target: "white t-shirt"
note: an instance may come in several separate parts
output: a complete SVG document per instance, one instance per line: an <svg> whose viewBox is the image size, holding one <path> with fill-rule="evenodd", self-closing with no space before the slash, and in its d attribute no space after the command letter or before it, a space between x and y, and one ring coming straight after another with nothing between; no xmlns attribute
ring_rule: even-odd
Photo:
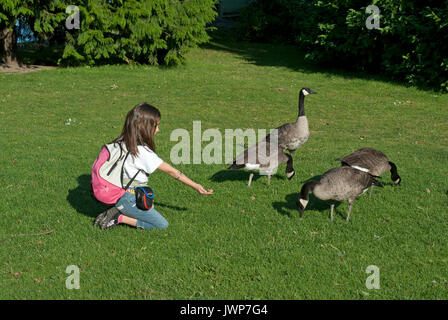
<svg viewBox="0 0 448 320"><path fill-rule="evenodd" d="M153 173L163 162L163 160L157 156L157 154L147 147L142 146L138 146L138 156L134 158L130 153L123 166L124 170L124 178L132 179L139 169L141 170L134 180L140 183L145 184L149 181L147 175Z"/></svg>

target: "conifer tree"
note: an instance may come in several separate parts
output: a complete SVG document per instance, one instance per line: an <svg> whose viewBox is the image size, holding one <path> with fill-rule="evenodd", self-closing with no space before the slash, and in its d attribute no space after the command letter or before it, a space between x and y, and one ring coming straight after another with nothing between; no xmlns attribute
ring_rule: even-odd
<svg viewBox="0 0 448 320"><path fill-rule="evenodd" d="M17 65L17 21L24 21L30 28L38 39L50 41L56 37L63 42L64 50L59 62L64 65L68 65L134 62L155 65L176 65L183 62L188 49L208 41L207 27L214 19L216 15L215 0L76 0L76 7L79 13L79 28L67 28L65 23L69 15L65 9L72 4L70 0L0 0L0 63L7 65Z"/></svg>
<svg viewBox="0 0 448 320"><path fill-rule="evenodd" d="M67 33L67 43L61 61L66 64L95 64L103 62L109 63L115 61L128 62L132 61L144 64L159 65L175 65L183 62L186 51L190 48L207 41L209 38L206 31L206 27L216 16L215 0L116 0L112 1L96 0L84 0L79 2L81 25L79 31Z"/></svg>

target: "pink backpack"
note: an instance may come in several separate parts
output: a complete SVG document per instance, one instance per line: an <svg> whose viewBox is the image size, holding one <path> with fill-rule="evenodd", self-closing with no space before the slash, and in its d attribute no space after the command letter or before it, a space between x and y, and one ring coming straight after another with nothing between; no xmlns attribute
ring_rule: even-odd
<svg viewBox="0 0 448 320"><path fill-rule="evenodd" d="M123 143L111 143L103 146L98 157L93 164L91 174L91 183L94 196L99 201L106 204L115 204L123 195L128 187L129 187L136 177L140 170L135 175L126 186L123 186L123 166L129 154Z"/></svg>

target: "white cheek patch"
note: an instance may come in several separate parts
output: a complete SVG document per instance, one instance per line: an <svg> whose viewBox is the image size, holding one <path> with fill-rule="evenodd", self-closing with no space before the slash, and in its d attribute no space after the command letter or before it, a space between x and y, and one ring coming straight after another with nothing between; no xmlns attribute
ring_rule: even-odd
<svg viewBox="0 0 448 320"><path fill-rule="evenodd" d="M398 179L393 182L396 184L398 184L401 180L402 179Z"/></svg>
<svg viewBox="0 0 448 320"><path fill-rule="evenodd" d="M286 174L287 178L289 178L294 175L294 171L291 172Z"/></svg>
<svg viewBox="0 0 448 320"><path fill-rule="evenodd" d="M306 208L307 204L309 201L304 199L301 199L299 200L303 207L304 208Z"/></svg>
<svg viewBox="0 0 448 320"><path fill-rule="evenodd" d="M369 172L369 169L363 168L355 165L350 167L352 167L352 168L365 172Z"/></svg>
<svg viewBox="0 0 448 320"><path fill-rule="evenodd" d="M309 93L305 90L303 88L302 92L304 96L308 95Z"/></svg>

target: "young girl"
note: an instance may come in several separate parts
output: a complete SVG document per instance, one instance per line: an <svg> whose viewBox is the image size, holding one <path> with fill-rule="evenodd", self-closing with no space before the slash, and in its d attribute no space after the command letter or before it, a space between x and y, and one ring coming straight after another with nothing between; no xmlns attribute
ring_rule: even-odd
<svg viewBox="0 0 448 320"><path fill-rule="evenodd" d="M158 169L166 173L175 179L191 187L200 193L205 195L212 194L213 190L205 190L201 185L196 183L191 180L181 172L159 158L155 152L155 144L154 137L159 130L159 126L161 115L158 109L146 103L137 104L127 115L121 135L112 142L123 142L132 156L129 156L123 166L124 172L123 180L126 185L136 174L135 179L131 186L113 207L100 214L96 219L94 225L99 226L103 229L109 228L121 224L125 224L146 230L154 228L167 228L168 223L164 217L152 207L150 210L140 210L136 205L136 199L133 187L147 185L149 175Z"/></svg>

